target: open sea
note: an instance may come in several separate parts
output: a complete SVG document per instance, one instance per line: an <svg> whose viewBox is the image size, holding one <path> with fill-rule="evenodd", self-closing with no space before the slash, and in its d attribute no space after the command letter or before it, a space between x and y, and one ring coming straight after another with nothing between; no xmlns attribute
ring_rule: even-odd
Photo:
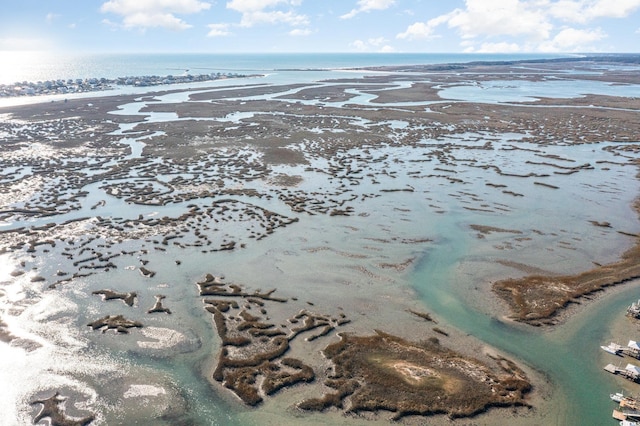
<svg viewBox="0 0 640 426"><path fill-rule="evenodd" d="M249 73L265 73L277 70L294 69L301 70L355 68L371 66L410 65L429 64L462 63L476 61L502 61L561 57L560 55L538 54L376 54L361 53L349 54L344 53L328 54L150 54L85 54L81 55L59 54L47 52L20 52L0 51L0 84L11 84L24 81L33 82L59 79L112 78L131 76L156 75L178 75L188 72L192 74L206 74L214 72Z"/></svg>
<svg viewBox="0 0 640 426"><path fill-rule="evenodd" d="M244 250L221 253L210 259L193 249L167 248L169 254L151 251L145 258L160 277L150 284L134 272L135 259L123 263L106 278L97 274L53 292L27 274L17 277L11 274L21 261L44 276L70 265L53 251L37 258L5 252L0 255L0 319L11 333L33 346L11 346L0 340L0 389L8 390L0 399L0 425L27 425L35 413L28 400L56 386L84 396L74 413L97 409L97 424L144 424L145 415L156 416L154 409L189 413L187 425L330 424L386 424L338 414L299 416L277 397L256 411L245 407L218 385L216 390L205 380L220 345L210 320L196 294L195 281L210 272L258 289L262 283L277 283L278 291L322 306L339 304L370 319L353 322L360 331L389 326L392 332L403 330L396 322L397 307L408 306L430 313L442 323L475 338L522 362L545 378L551 390L540 412L524 418L506 418L498 424L595 425L613 424L609 394L620 390L621 380L601 371L606 358L598 346L609 342L610 330L638 294L637 284L617 289L551 331L506 322L486 307L493 302L476 290L506 272L491 261L511 256L512 261L536 266L559 274L587 269L595 262L612 262L632 243L626 235L588 225L588 220L605 218L627 233L640 233L640 223L631 206L640 190L636 168L618 164L609 140L585 145L546 145L544 153L553 158L571 158L578 164L609 161L609 166L548 180L560 188L554 192L521 179L495 175L490 168L457 165L457 172L467 183L454 191L446 179L421 187L409 176L444 173L430 165L420 166L424 152L417 148L390 146L379 153L390 164L389 175L380 179L383 188L419 188L415 192L395 192L367 201L357 215L346 217L308 216L261 241L251 241ZM557 58L553 55L382 54L128 55L70 55L0 52L0 84L65 79L214 73L266 74L262 79L232 79L203 84L217 88L260 83L287 84L318 82L333 78L354 78L375 73L351 69L372 66L436 64ZM166 294L174 313L169 324L159 321L144 329L146 340L88 331L85 323L103 314L104 303L89 292L125 282L140 293L140 306L152 305L155 292ZM532 96L575 97L588 93L640 97L640 85L618 86L592 81L525 81L518 85L498 79L480 87L472 84L443 87L440 95L448 100L491 103L530 101ZM82 188L87 194L78 209L53 218L28 218L0 223L1 231L63 222L89 215L124 218L178 216L187 209L187 202L164 206L138 206L106 194L99 181ZM516 134L469 133L443 139L459 147L481 146L490 139L494 151L473 150L477 164L496 164L506 171L545 171L534 152L539 148L524 132ZM131 125L120 124L121 144L129 145L132 153L122 160L138 166L149 134L131 134ZM306 177L300 188L308 193L326 190L326 176L281 164L273 171ZM116 114L143 115L150 125L179 119L174 113L143 113L146 101L140 100L123 106ZM389 280L367 273L375 264L414 258L411 268ZM480 240L468 225L477 224L525 231L526 241L495 235ZM368 105L372 95L355 89L348 101L323 102L323 106ZM284 216L292 213L277 197L249 201ZM487 181L527 194L521 198L487 192ZM490 214L466 207L478 205L474 192L503 212ZM157 97L154 105L187 100L186 94L178 92ZM234 123L252 120L254 111L223 118ZM386 123L398 138L407 123L400 120ZM402 244L397 241L428 237L424 246ZM491 424L482 417L452 424ZM245 184L247 189L267 191L260 181ZM16 200L4 198L0 210L15 207ZM358 192L376 191L377 186L363 182ZM284 401L296 401L295 390L287 390ZM111 306L126 314L130 309L116 301ZM316 157L310 165L319 169L328 166ZM431 149L432 140L425 136L423 150ZM317 105L319 100L299 100L300 104ZM98 92L81 96L106 96L112 92ZM177 273L172 259L183 260ZM362 150L355 149L348 155L363 156ZM371 305L371 297L380 299L380 306ZM172 331L182 337L172 344ZM238 103L253 100L238 95ZM98 172L86 166L87 175ZM278 93L261 97L276 99ZM363 128L374 125L363 120Z"/></svg>

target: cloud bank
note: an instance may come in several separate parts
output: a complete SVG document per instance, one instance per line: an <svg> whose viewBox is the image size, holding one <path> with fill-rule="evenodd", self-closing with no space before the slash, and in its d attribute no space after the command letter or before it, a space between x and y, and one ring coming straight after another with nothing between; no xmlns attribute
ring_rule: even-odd
<svg viewBox="0 0 640 426"><path fill-rule="evenodd" d="M455 9L445 14L423 21L415 22L396 35L396 39L411 41L428 39L438 36L438 31L443 29L456 32L461 40L460 45L468 52L500 52L511 53L521 51L568 52L575 51L588 51L593 49L592 43L605 39L607 35L600 27L584 27L601 19L608 18L625 18L640 8L640 0L556 0L465 0L465 7Z"/></svg>
<svg viewBox="0 0 640 426"><path fill-rule="evenodd" d="M349 19L354 17L358 14L365 12L369 12L375 10L383 10L388 8L395 4L395 0L358 0L357 7L353 9L348 13L341 16L341 19Z"/></svg>
<svg viewBox="0 0 640 426"><path fill-rule="evenodd" d="M110 0L102 4L100 11L103 13L111 13L122 16L122 26L126 28L135 28L144 29L158 27L176 31L184 30L192 27L191 25L174 15L177 14L194 14L210 8L211 4L197 0Z"/></svg>

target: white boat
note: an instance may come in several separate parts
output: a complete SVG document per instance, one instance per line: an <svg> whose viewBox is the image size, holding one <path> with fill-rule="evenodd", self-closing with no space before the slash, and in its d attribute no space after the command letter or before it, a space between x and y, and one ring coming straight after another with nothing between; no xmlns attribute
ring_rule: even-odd
<svg viewBox="0 0 640 426"><path fill-rule="evenodd" d="M635 318L639 318L640 316L640 298L638 301L631 304L627 309L627 315Z"/></svg>
<svg viewBox="0 0 640 426"><path fill-rule="evenodd" d="M640 423L626 420L622 420L619 424L621 425L619 426L640 426Z"/></svg>
<svg viewBox="0 0 640 426"><path fill-rule="evenodd" d="M622 392L617 392L614 394L610 394L610 398L615 402L620 403L624 398L624 396Z"/></svg>
<svg viewBox="0 0 640 426"><path fill-rule="evenodd" d="M612 342L609 345L605 346L600 346L603 350L614 355L620 355L622 352L624 348L622 346Z"/></svg>

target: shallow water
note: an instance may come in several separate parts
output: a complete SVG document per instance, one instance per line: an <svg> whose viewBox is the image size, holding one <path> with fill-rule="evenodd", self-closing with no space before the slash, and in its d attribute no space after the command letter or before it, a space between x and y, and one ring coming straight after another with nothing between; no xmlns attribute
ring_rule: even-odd
<svg viewBox="0 0 640 426"><path fill-rule="evenodd" d="M606 424L610 422L612 405L608 395L618 389L621 378L616 378L604 372L600 354L599 342L605 341L607 327L613 320L615 314L622 315L632 291L626 291L626 297L591 305L567 326L562 326L557 331L532 330L480 312L463 303L455 295L456 291L446 287L460 278L455 273L456 253L447 248L430 253L427 260L420 264L413 282L425 304L436 314L454 326L521 360L541 372L554 384L553 399L539 424L559 425L574 424ZM529 419L515 420L508 424L531 424ZM457 235L464 241L465 235Z"/></svg>
<svg viewBox="0 0 640 426"><path fill-rule="evenodd" d="M117 269L75 280L54 290L33 278L71 269L74 260L64 256L60 245L34 255L0 256L0 317L17 340L11 346L1 343L0 383L21 383L0 402L0 412L14 414L18 424L28 424L38 411L28 403L58 388L71 398L66 411L75 416L95 411L97 424L124 424L153 417L161 424L309 424L362 423L362 419L297 413L289 407L300 399L296 389L286 391L259 410L249 410L218 384L209 384L210 368L221 345L194 283L208 272L255 289L277 288L281 296L300 299L277 312L293 311L311 300L319 310L348 312L353 322L351 331L366 334L377 328L418 340L427 336L429 330L409 330L402 316L408 306L429 311L443 324L469 334L542 372L553 383L553 401L541 408L544 424L603 424L610 421L608 393L615 391L618 378L603 373L599 348L608 324L626 303L627 290L593 304L552 333L509 323L500 318L488 287L493 280L523 273L495 262L504 259L559 273L572 273L617 259L634 240L615 231L640 232L637 214L630 207L640 187L634 166L615 164L597 165L596 160L621 161L605 149L615 144L609 142L581 145L540 145L522 141L525 133L468 133L423 140L413 146L392 145L403 138L409 122L391 120L379 123L354 116L350 125L368 128L378 124L389 131L390 146L373 149L354 148L340 153L344 164L367 171L352 192L358 196L351 217L295 214L277 197L232 196L234 200L300 219L261 241L248 240L247 223L237 220L221 224L222 232L249 242L244 250L204 254L200 247L154 249L162 235L152 228L111 248L138 254L114 258ZM3 226L3 230L91 216L128 218L180 217L194 201L176 202L161 206L139 206L107 193L102 181L82 186L87 193L79 209L53 217L16 220ZM304 178L296 190L344 201L353 195L336 191L350 179L326 173L338 160L308 156L309 166L275 165L270 171ZM503 83L492 85L493 101L512 101L554 90L558 98L580 95L583 85L556 86L552 81L515 88ZM122 314L145 323L145 328L124 336L91 330L86 324L108 314ZM103 167L140 159L154 136L129 134L118 142L131 152ZM132 309L119 301L104 302L90 292L107 288L138 292L138 301ZM296 81L294 72L266 78L265 83L309 81L332 73L311 71ZM155 294L164 294L173 314L148 317L145 311L153 305ZM566 164L557 158L572 159L571 166L589 163L594 167L569 175L556 175L554 165ZM220 120L243 126L255 119L253 113L235 113ZM479 237L470 225L490 226L515 230ZM177 121L174 113L144 113L147 123ZM259 180L243 182L241 187L272 193L273 185ZM114 186L138 181L139 166L132 166L127 177L107 182ZM372 97L354 89L355 98L331 106L340 107L352 102L368 106ZM137 114L149 101L126 104L118 113ZM501 175L487 165L498 166L504 173L537 173L539 177L526 178ZM399 272L379 265L398 264L414 258L408 270ZM85 241L82 224L67 231L77 242ZM142 278L138 268L144 260L157 276ZM310 357L327 343L321 341L307 349L294 349ZM155 98L161 102L187 101L184 93ZM589 220L610 221L612 229L592 226ZM444 164L429 155L444 151L450 163ZM482 101L469 87L456 86L472 99ZM158 173L156 183L169 182L175 175ZM206 196L194 202L204 207L217 200ZM24 276L9 275L24 260ZM266 97L242 97L235 102L277 97L280 93ZM616 89L603 85L597 89L614 95ZM296 147L320 141L291 141ZM123 124L118 135L136 126ZM557 189L536 185L534 181L555 185ZM300 103L315 106L323 102L311 100ZM315 131L326 136L329 130L319 127ZM522 196L505 193L500 185ZM151 412L139 412L144 403ZM97 173L88 166L86 176ZM479 150L489 141L490 149ZM240 149L229 153L247 154Z"/></svg>
<svg viewBox="0 0 640 426"><path fill-rule="evenodd" d="M4 64L13 64L0 70L0 84L9 84L19 81L42 81L59 79L96 78L114 78L128 76L159 75L181 75L185 73L197 74L215 72L271 72L289 69L308 70L350 68L370 66L455 63L479 61L511 60L562 57L562 55L538 54L429 54L401 53L393 54L367 53L355 54L351 53L291 54L162 54L89 54L63 55L59 53L23 51L1 51L0 58Z"/></svg>
<svg viewBox="0 0 640 426"><path fill-rule="evenodd" d="M493 103L508 102L521 102L534 101L538 98L544 97L553 98L571 98L580 97L588 94L629 97L634 96L640 96L640 85L631 84L627 85L614 84L596 81L584 81L568 79L557 80L550 79L545 81L510 80L501 80L469 83L465 85L454 85L442 89L439 94L442 98L473 102Z"/></svg>

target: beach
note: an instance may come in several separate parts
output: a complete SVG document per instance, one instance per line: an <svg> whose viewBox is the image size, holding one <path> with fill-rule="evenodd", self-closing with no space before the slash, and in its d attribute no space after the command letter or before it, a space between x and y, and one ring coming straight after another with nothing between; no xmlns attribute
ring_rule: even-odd
<svg viewBox="0 0 640 426"><path fill-rule="evenodd" d="M638 288L638 189L640 81L628 60L594 59L373 68L369 70L285 72L279 74L132 93L75 98L0 108L0 125L3 147L0 204L0 343L6 371L1 379L21 383L0 405L19 425L49 417L88 425L152 421L156 424L378 424L395 420L405 424L577 424L609 422L608 397L619 383L601 370L598 338L621 333L617 295Z"/></svg>

